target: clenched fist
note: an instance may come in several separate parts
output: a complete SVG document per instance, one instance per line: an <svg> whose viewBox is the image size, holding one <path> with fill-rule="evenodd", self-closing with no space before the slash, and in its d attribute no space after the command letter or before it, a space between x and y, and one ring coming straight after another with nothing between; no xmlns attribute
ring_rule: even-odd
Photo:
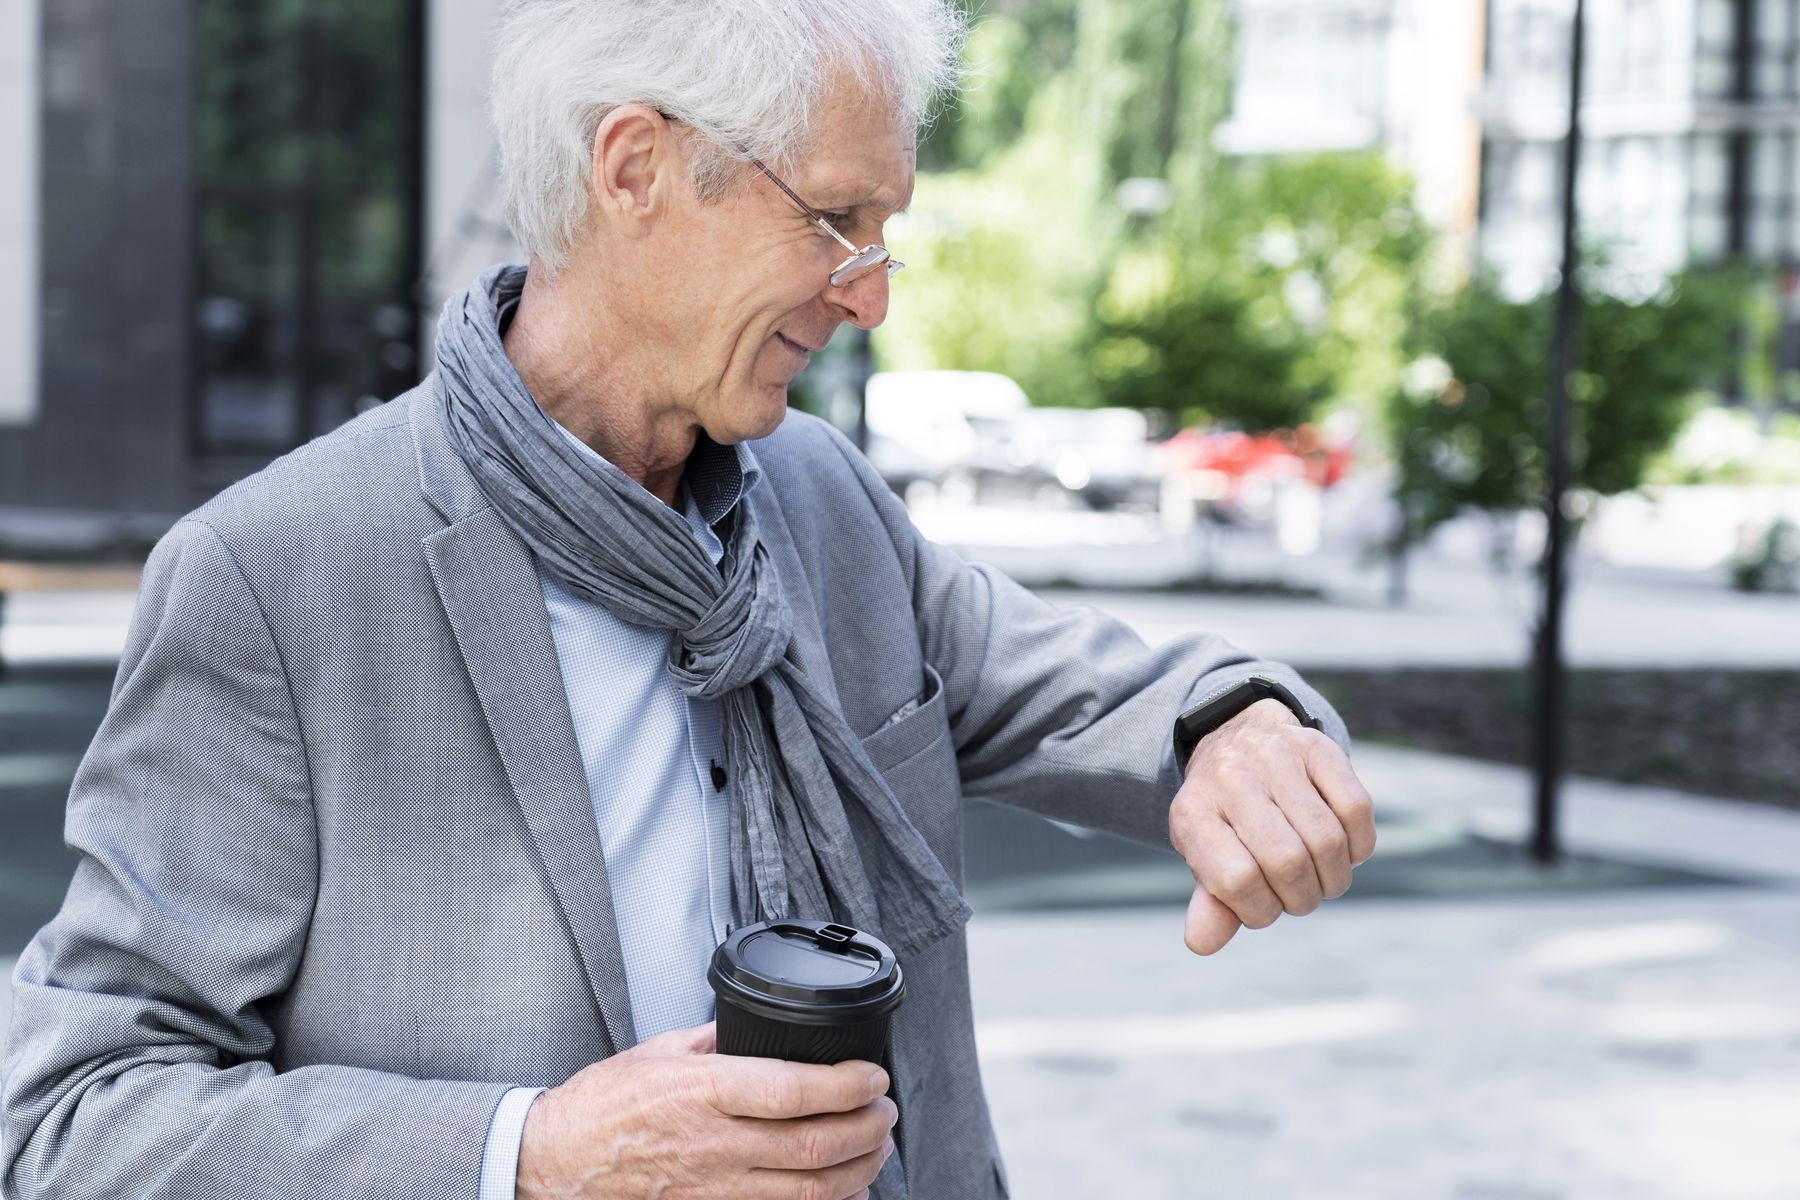
<svg viewBox="0 0 1800 1200"><path fill-rule="evenodd" d="M1302 726L1281 701L1265 698L1199 741L1170 810L1170 840L1192 870L1197 886L1188 909L1185 940L1192 952L1205 955L1221 949L1242 925L1260 930L1283 914L1304 915L1350 888L1352 868L1371 857L1376 839L1372 802L1342 749L1326 735Z"/></svg>

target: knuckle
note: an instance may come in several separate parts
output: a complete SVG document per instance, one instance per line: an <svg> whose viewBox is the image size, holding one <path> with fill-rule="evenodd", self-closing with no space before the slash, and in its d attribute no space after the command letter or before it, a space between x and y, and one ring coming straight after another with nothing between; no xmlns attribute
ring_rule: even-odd
<svg viewBox="0 0 1800 1200"><path fill-rule="evenodd" d="M1336 755L1344 758L1342 749L1336 742L1321 730L1303 726L1294 726L1291 731L1291 735L1298 739L1309 749L1319 753Z"/></svg>
<svg viewBox="0 0 1800 1200"><path fill-rule="evenodd" d="M1312 878L1313 870L1310 858L1303 853L1290 851L1278 855L1270 869L1281 882L1292 885L1304 884Z"/></svg>
<svg viewBox="0 0 1800 1200"><path fill-rule="evenodd" d="M1264 908L1260 907L1252 911L1248 917L1242 918L1245 926L1254 930L1266 929L1274 924L1281 914L1279 905Z"/></svg>
<svg viewBox="0 0 1800 1200"><path fill-rule="evenodd" d="M825 1129L817 1123L812 1123L800 1131L797 1137L796 1158L804 1169L816 1170L833 1165L835 1161L832 1145Z"/></svg>
<svg viewBox="0 0 1800 1200"><path fill-rule="evenodd" d="M1218 786L1226 796L1240 796L1245 793L1259 792L1260 769L1251 761L1241 757L1235 757L1220 763L1214 778Z"/></svg>
<svg viewBox="0 0 1800 1200"><path fill-rule="evenodd" d="M1247 900L1254 894L1261 881L1261 874L1254 866L1240 864L1226 868L1221 872L1220 885L1226 899Z"/></svg>
<svg viewBox="0 0 1800 1200"><path fill-rule="evenodd" d="M731 1111L730 1098L725 1078L721 1072L712 1068L712 1061L696 1058L673 1060L680 1064L678 1070L684 1073L680 1078L679 1090L692 1101L722 1113Z"/></svg>
<svg viewBox="0 0 1800 1200"><path fill-rule="evenodd" d="M802 1179L798 1184L797 1200L838 1200L829 1184L822 1178L815 1176Z"/></svg>
<svg viewBox="0 0 1800 1200"><path fill-rule="evenodd" d="M778 1117L798 1115L801 1105L800 1088L798 1082L792 1075L780 1071L768 1073L760 1083L760 1097L767 1110Z"/></svg>

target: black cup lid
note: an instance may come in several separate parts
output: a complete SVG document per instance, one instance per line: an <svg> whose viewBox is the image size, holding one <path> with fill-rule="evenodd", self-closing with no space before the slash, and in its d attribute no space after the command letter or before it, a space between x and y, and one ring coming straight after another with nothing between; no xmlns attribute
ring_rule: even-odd
<svg viewBox="0 0 1800 1200"><path fill-rule="evenodd" d="M746 926L730 934L714 953L714 971L753 995L813 1005L851 1005L887 996L899 987L902 975L894 953L881 940L846 925L808 920L782 920Z"/></svg>

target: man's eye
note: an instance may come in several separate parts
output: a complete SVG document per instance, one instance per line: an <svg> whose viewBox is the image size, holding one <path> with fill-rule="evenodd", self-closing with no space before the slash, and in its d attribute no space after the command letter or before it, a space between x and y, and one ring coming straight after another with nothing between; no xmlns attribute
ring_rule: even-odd
<svg viewBox="0 0 1800 1200"><path fill-rule="evenodd" d="M833 227L841 230L849 223L852 214L848 212L828 212L823 214L827 220Z"/></svg>

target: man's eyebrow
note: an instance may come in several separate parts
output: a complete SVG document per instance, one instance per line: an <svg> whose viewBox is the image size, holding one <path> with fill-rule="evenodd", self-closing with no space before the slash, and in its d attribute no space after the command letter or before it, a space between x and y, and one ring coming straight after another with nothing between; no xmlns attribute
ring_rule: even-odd
<svg viewBox="0 0 1800 1200"><path fill-rule="evenodd" d="M820 207L825 210L839 210L853 208L879 207L875 194L865 189L845 189L837 192L827 191L824 199L820 201ZM897 213L904 213L910 208L911 196L906 204L896 209L885 210Z"/></svg>

